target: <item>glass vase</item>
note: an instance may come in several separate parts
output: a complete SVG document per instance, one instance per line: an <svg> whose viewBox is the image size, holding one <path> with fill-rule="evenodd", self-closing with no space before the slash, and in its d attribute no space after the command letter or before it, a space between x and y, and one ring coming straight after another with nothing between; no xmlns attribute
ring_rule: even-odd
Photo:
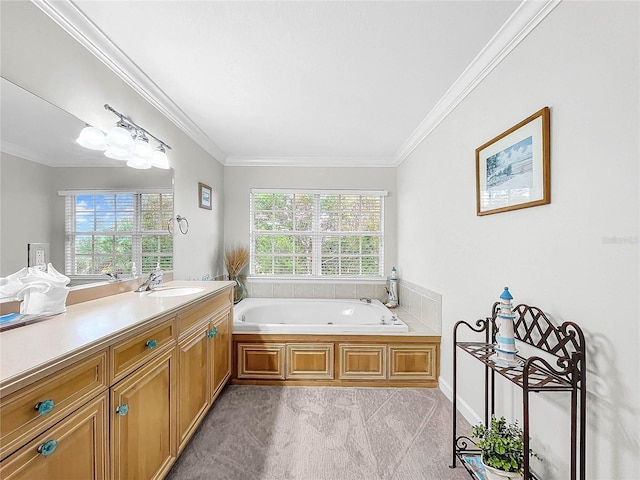
<svg viewBox="0 0 640 480"><path fill-rule="evenodd" d="M240 276L234 276L236 277L229 276L229 280L235 282L234 291L234 304L236 304L243 299L247 297L247 290L244 279Z"/></svg>

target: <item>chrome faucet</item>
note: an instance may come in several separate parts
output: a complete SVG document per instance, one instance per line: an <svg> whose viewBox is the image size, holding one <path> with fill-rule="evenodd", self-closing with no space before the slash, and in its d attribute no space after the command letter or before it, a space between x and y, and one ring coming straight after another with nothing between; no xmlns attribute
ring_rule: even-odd
<svg viewBox="0 0 640 480"><path fill-rule="evenodd" d="M140 292L152 290L157 287L163 285L163 277L162 273L151 272L148 277L134 292Z"/></svg>
<svg viewBox="0 0 640 480"><path fill-rule="evenodd" d="M104 274L109 277L109 279L108 281L112 283L119 282L120 280L118 273L117 273L108 272Z"/></svg>
<svg viewBox="0 0 640 480"><path fill-rule="evenodd" d="M361 297L359 300L362 302L367 303L371 303L371 298Z"/></svg>

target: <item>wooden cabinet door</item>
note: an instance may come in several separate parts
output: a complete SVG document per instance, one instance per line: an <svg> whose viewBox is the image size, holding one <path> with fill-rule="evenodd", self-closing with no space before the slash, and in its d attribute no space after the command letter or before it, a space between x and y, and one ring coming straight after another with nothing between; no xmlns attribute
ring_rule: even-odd
<svg viewBox="0 0 640 480"><path fill-rule="evenodd" d="M386 379L386 358L385 345L362 345L340 344L339 348L340 366L339 379Z"/></svg>
<svg viewBox="0 0 640 480"><path fill-rule="evenodd" d="M231 322L231 314L228 312L213 321L211 326L213 351L211 357L212 361L211 370L212 374L211 389L211 402L215 399L221 390L225 383L231 377L231 343L232 339Z"/></svg>
<svg viewBox="0 0 640 480"><path fill-rule="evenodd" d="M437 345L389 345L389 379L395 380L404 379L414 379L437 380Z"/></svg>
<svg viewBox="0 0 640 480"><path fill-rule="evenodd" d="M182 450L198 425L202 417L207 411L209 405L210 379L209 345L211 341L208 337L209 329L209 322L205 322L189 335L180 340L178 347L178 362L179 368L178 385L178 426L179 438L178 453Z"/></svg>
<svg viewBox="0 0 640 480"><path fill-rule="evenodd" d="M0 463L0 478L7 480L65 479L102 480L107 477L108 444L107 427L108 393L106 391L54 426L37 437Z"/></svg>
<svg viewBox="0 0 640 480"><path fill-rule="evenodd" d="M177 455L176 408L176 388L175 369L176 349L172 348L147 363L112 387L111 392L111 473L113 479L148 479L161 478L166 474Z"/></svg>
<svg viewBox="0 0 640 480"><path fill-rule="evenodd" d="M286 344L286 379L334 379L334 347L333 343L329 343L323 344L319 343L315 344Z"/></svg>
<svg viewBox="0 0 640 480"><path fill-rule="evenodd" d="M253 344L237 343L237 379L264 379L285 380L285 344L274 344L270 343L258 344Z"/></svg>

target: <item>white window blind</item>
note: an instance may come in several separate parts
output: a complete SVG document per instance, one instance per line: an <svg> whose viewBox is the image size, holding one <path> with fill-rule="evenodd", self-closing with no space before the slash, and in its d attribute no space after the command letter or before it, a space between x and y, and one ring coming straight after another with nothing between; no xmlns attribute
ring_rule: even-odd
<svg viewBox="0 0 640 480"><path fill-rule="evenodd" d="M358 277L382 277L384 269L384 197L386 193L382 191L286 190L251 189L250 274L260 276Z"/></svg>
<svg viewBox="0 0 640 480"><path fill-rule="evenodd" d="M132 274L134 264L138 273L147 273L153 271L158 263L163 270L173 270L173 237L166 227L173 214L173 193L169 190L146 190L144 191L67 191L58 193L65 196L65 228L66 232L65 253L65 274L74 277L103 275L108 272L122 274Z"/></svg>

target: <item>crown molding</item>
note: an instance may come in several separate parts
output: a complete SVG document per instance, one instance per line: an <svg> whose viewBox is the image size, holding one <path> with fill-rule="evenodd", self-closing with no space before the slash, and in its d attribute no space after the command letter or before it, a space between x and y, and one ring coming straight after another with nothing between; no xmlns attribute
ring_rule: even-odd
<svg viewBox="0 0 640 480"><path fill-rule="evenodd" d="M173 101L81 11L71 0L30 0L76 40L93 54L117 75L195 142L222 164L226 162L227 154L216 145Z"/></svg>
<svg viewBox="0 0 640 480"><path fill-rule="evenodd" d="M268 156L262 157L237 157L229 156L223 165L232 167L241 166L270 166L293 167L325 167L329 168L354 167L364 168L395 167L393 163L393 158L389 157L272 157Z"/></svg>
<svg viewBox="0 0 640 480"><path fill-rule="evenodd" d="M397 151L394 157L393 165L398 167L455 108L545 17L559 4L562 0L524 0L457 79L414 131Z"/></svg>
<svg viewBox="0 0 640 480"><path fill-rule="evenodd" d="M48 166L54 166L49 159L37 154L36 152L28 148L11 143L4 140L0 140L0 151L7 154L24 159L37 163Z"/></svg>

